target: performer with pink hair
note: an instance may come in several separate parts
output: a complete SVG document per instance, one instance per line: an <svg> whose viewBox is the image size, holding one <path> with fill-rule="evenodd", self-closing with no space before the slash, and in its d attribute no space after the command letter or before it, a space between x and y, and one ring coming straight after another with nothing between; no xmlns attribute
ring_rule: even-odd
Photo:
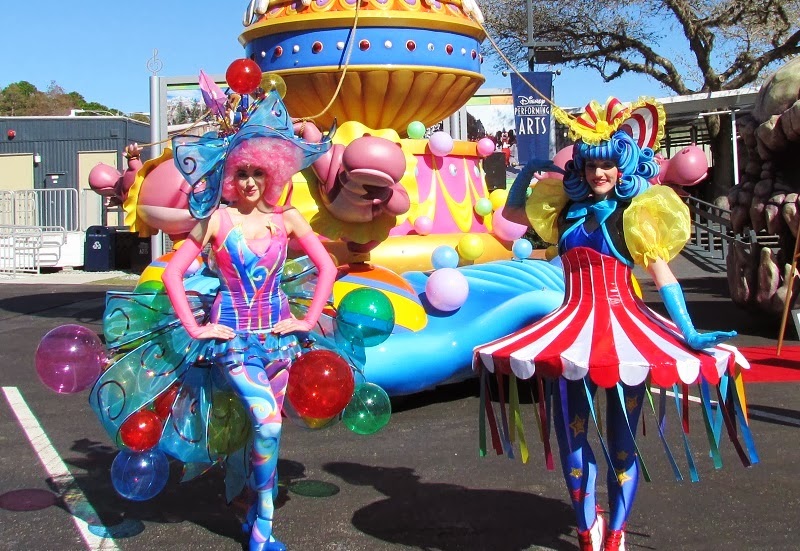
<svg viewBox="0 0 800 551"><path fill-rule="evenodd" d="M544 241L557 244L566 279L565 300L557 310L532 325L475 349L475 365L485 378L488 372L520 379L532 379L539 394L539 412L550 466L547 413L552 411L564 478L575 510L581 551L625 550L625 525L633 505L640 475L648 476L634 438L649 385L673 390L679 412L684 412L689 384L698 384L707 426L715 467L722 466L717 447L722 424L726 425L743 462L747 465L758 461L743 410L743 396L734 380L737 366L748 366L735 348L719 344L735 336L736 332L697 332L687 311L682 290L667 263L679 253L691 233L688 208L669 187L648 184L658 170L653 151L658 146L664 119L662 106L648 100L626 107L612 97L605 107L593 102L577 120L560 113L576 141L563 181L552 179L536 183L528 200L526 194L534 173L544 167L534 161L525 167L512 186L505 209L524 213ZM596 501L597 463L588 439L590 419L598 423L593 400L598 387L606 389L606 436L598 435L608 464L607 481L610 511L607 528ZM649 309L634 291L631 270L635 263L645 268L654 281L672 321ZM677 478L682 476L663 436L666 391L661 391L657 426ZM500 438L493 425L497 453L508 450L513 437ZM691 478L697 480L697 471L683 434ZM736 417L748 450L747 455L736 438ZM715 387L720 404L715 416L709 395ZM503 429L516 430L504 417Z"/></svg>
<svg viewBox="0 0 800 551"><path fill-rule="evenodd" d="M191 338L215 340L214 361L246 408L253 426L253 443L250 455L253 488L258 494L257 502L250 509L245 527L250 531L250 551L278 551L286 548L272 536L276 472L281 431L281 412L291 364L302 352L296 333L312 331L330 296L336 273L333 261L308 223L296 209L281 202L292 176L326 150L324 143L310 144L293 135L291 125L259 124L257 110L234 136L214 143L188 142L183 138L175 140L175 161L197 192L189 199L195 216L201 219L167 265L162 278L176 313ZM288 300L280 286L283 266L287 256L287 242L291 237L297 241L317 268L318 276L311 303L305 316L299 320L290 312ZM206 244L212 245L221 287L212 307L209 323L198 324L192 312L183 284L184 274ZM257 107L271 117L286 110L274 91ZM220 196L230 204L224 208L216 208ZM204 176L195 174L198 167L203 168Z"/></svg>

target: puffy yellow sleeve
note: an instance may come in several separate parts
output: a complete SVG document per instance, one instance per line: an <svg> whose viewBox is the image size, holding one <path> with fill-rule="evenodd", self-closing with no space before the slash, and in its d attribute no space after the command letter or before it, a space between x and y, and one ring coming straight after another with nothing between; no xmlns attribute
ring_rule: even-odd
<svg viewBox="0 0 800 551"><path fill-rule="evenodd" d="M532 191L526 202L526 214L534 230L545 242L554 244L558 242L558 227L557 222L559 214L569 200L563 188L562 180L548 178L539 181L533 186Z"/></svg>
<svg viewBox="0 0 800 551"><path fill-rule="evenodd" d="M623 212L623 224L625 241L635 264L646 267L657 257L669 262L680 252L690 236L691 225L688 207L671 188L661 185L654 185L645 192L633 199L630 206Z"/></svg>

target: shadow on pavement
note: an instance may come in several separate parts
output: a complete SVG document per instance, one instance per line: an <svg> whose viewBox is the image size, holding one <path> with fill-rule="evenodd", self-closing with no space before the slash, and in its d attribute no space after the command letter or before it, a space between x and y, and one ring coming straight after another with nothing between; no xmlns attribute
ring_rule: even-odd
<svg viewBox="0 0 800 551"><path fill-rule="evenodd" d="M382 500L374 502L353 512L352 523L360 531L387 542L416 548L449 551L469 549L492 549L498 551L516 551L541 546L557 550L575 550L575 544L558 539L561 535L574 532L574 514L568 505L559 500L542 497L529 492L524 492L475 489L453 484L421 482L414 469L403 467L384 468L345 462L334 462L323 465L324 470L341 478L349 484L371 486L387 497Z"/></svg>

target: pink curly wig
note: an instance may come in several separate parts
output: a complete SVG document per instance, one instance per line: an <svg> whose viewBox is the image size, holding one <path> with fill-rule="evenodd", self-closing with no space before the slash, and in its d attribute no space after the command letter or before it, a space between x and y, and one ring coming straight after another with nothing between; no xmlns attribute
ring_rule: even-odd
<svg viewBox="0 0 800 551"><path fill-rule="evenodd" d="M293 175L300 170L302 154L299 148L288 141L280 138L256 137L245 140L227 155L222 180L222 197L229 202L235 201L238 197L235 179L236 170L241 167L254 166L264 169L266 173L265 186L263 193L265 199L272 204L270 198L274 197L276 203L284 188L290 181Z"/></svg>

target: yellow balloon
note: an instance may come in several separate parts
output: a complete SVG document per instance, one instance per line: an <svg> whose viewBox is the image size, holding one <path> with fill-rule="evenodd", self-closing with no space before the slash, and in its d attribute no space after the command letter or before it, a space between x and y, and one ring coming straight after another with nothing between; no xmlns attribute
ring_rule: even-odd
<svg viewBox="0 0 800 551"><path fill-rule="evenodd" d="M284 79L279 75L275 73L263 73L260 84L260 86L265 92L269 92L270 90L275 89L281 98L285 97L287 89Z"/></svg>
<svg viewBox="0 0 800 551"><path fill-rule="evenodd" d="M459 241L457 248L459 255L464 259L472 261L477 259L484 253L484 243L480 236L473 234L466 234Z"/></svg>
<svg viewBox="0 0 800 551"><path fill-rule="evenodd" d="M548 262L549 261L553 259L557 256L558 256L558 247L554 245L550 245L552 246L547 247L545 251L545 258Z"/></svg>
<svg viewBox="0 0 800 551"><path fill-rule="evenodd" d="M489 194L489 198L492 204L492 208L496 211L506 204L507 197L509 192L505 189L495 189Z"/></svg>

